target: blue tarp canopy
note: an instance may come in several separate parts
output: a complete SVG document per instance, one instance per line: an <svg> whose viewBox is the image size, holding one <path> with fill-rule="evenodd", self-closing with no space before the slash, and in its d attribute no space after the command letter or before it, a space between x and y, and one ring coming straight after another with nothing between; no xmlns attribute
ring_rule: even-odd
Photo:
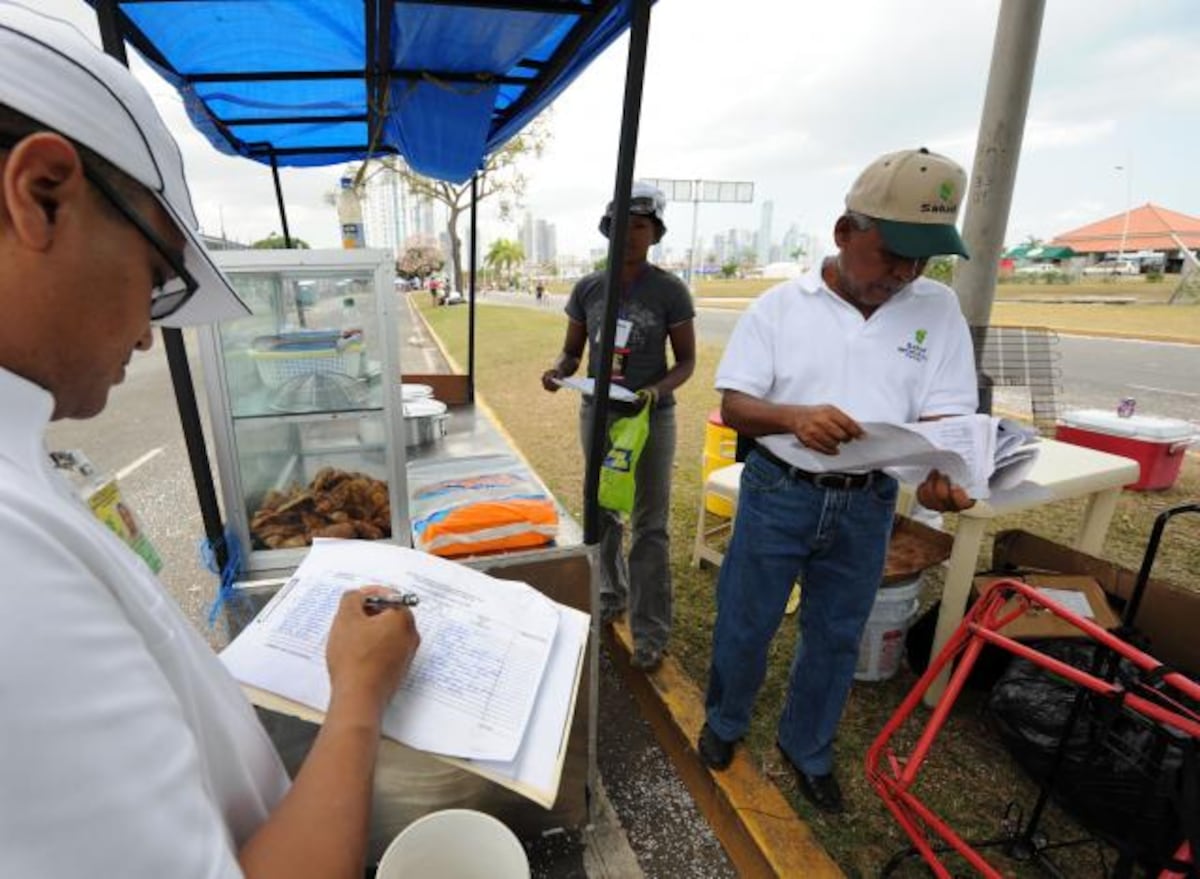
<svg viewBox="0 0 1200 879"><path fill-rule="evenodd" d="M121 0L115 3L121 35L181 94L191 119L219 151L271 164L311 167L398 153L419 174L460 183L482 167L485 158L520 130L631 24L630 0L242 0Z"/></svg>

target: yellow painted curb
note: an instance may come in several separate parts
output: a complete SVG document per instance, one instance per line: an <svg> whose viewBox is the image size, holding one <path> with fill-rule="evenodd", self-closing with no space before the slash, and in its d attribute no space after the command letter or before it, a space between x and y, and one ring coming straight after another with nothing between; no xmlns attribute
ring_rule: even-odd
<svg viewBox="0 0 1200 879"><path fill-rule="evenodd" d="M607 629L605 636L612 657L663 748L741 876L752 877L804 877L808 879L843 878L845 874L827 854L807 824L799 818L775 785L760 775L744 748L739 748L728 770L713 772L702 763L694 747L704 721L702 694L697 686L668 654L657 671L648 675L629 666L633 639L626 622L622 621Z"/></svg>

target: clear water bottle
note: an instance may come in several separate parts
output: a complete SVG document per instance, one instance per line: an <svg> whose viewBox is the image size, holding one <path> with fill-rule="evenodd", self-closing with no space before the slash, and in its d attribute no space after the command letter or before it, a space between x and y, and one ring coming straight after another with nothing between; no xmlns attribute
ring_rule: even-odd
<svg viewBox="0 0 1200 879"><path fill-rule="evenodd" d="M345 297L342 301L340 315L341 341L343 348L347 353L358 352L356 364L357 369L350 374L360 377L366 375L367 361L363 317L361 311L353 297Z"/></svg>
<svg viewBox="0 0 1200 879"><path fill-rule="evenodd" d="M347 338L357 335L361 341L364 330L364 323L361 311L353 297L346 297L342 300L340 324L343 337Z"/></svg>
<svg viewBox="0 0 1200 879"><path fill-rule="evenodd" d="M337 200L337 212L342 235L342 244L345 249L365 248L365 238L361 204L354 187L354 177L345 176L340 179L340 188Z"/></svg>

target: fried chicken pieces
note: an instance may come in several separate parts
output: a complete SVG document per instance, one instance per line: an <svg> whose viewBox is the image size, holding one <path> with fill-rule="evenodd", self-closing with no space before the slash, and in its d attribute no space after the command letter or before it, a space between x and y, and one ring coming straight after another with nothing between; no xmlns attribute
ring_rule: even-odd
<svg viewBox="0 0 1200 879"><path fill-rule="evenodd" d="M285 492L273 490L267 493L261 506L250 519L250 530L254 538L268 548L275 549L309 546L314 537L381 539L391 536L389 497L386 483L363 474L326 467L318 471L307 488L293 487Z"/></svg>

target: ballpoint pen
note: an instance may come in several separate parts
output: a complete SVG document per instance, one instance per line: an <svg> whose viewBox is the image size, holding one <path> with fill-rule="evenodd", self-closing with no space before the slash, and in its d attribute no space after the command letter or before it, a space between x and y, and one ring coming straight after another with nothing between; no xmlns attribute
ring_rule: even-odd
<svg viewBox="0 0 1200 879"><path fill-rule="evenodd" d="M407 592L390 595L369 595L364 600L364 607L370 612L379 612L389 608L414 607L419 604L419 598L415 593Z"/></svg>

